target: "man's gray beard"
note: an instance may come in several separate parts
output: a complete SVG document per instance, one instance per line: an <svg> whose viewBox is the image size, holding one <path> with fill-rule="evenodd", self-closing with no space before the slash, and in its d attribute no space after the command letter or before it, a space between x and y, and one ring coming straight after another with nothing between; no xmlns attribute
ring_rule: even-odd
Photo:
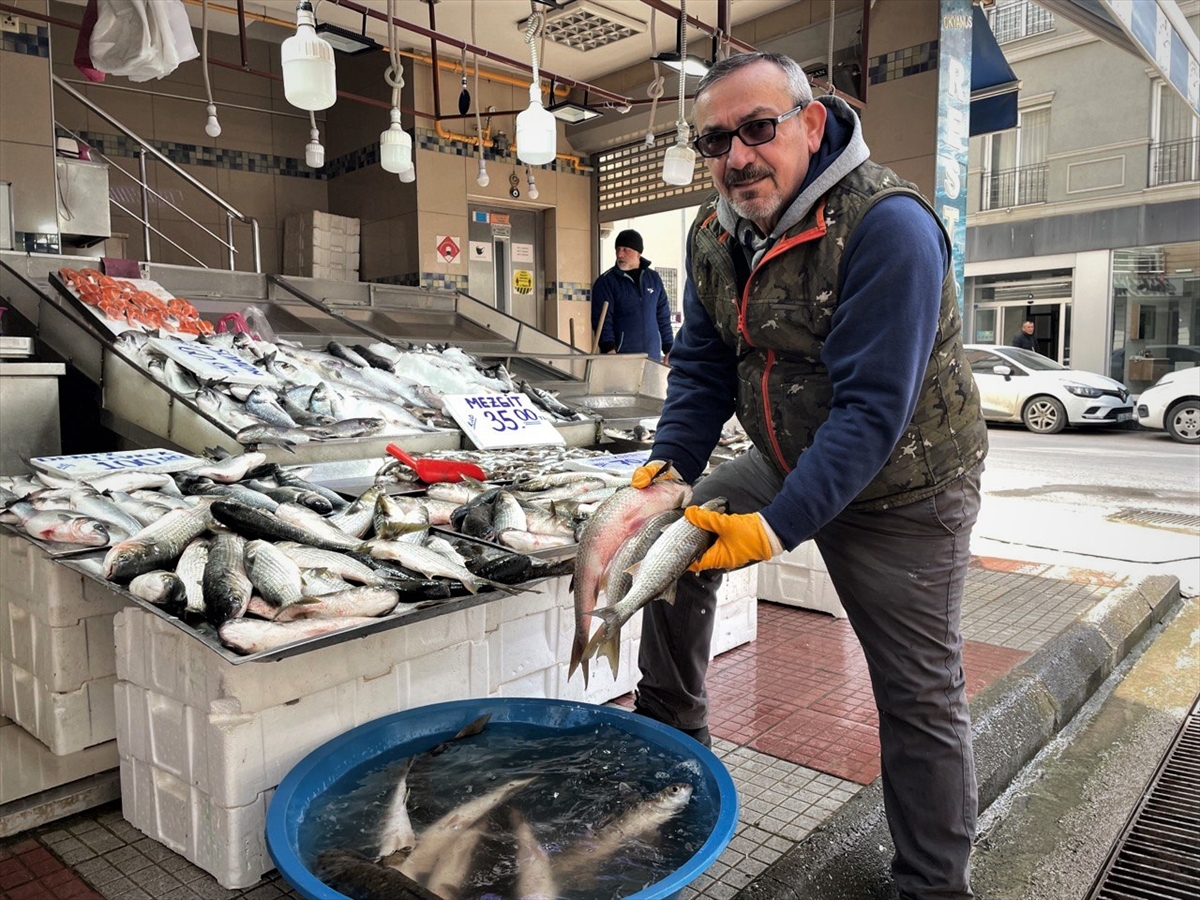
<svg viewBox="0 0 1200 900"><path fill-rule="evenodd" d="M761 228L760 222L777 220L777 215L781 211L783 204L781 199L772 200L766 197L743 202L727 197L726 201L734 212L741 218L750 220Z"/></svg>

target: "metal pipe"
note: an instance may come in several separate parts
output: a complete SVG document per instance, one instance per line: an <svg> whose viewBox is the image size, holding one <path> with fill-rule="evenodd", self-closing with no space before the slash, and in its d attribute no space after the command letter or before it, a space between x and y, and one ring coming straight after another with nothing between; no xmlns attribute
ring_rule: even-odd
<svg viewBox="0 0 1200 900"><path fill-rule="evenodd" d="M160 97L198 103L204 105L208 100L204 97L187 96L166 92L153 91L114 83L108 81L96 83L78 79L63 79L69 84L95 89L114 90L156 97ZM299 118L306 122L308 121L308 112L303 114L233 103L221 102L221 109L239 109L267 115ZM210 64L217 65L218 61L210 59Z"/></svg>
<svg viewBox="0 0 1200 900"><path fill-rule="evenodd" d="M189 257L202 267L207 268L211 268L193 254L181 246L160 230L151 225L146 221L140 220L136 214L118 201L110 198L111 203L131 218L140 221L143 225L143 227L148 229L173 246L182 253ZM153 261L148 258L146 262Z"/></svg>
<svg viewBox="0 0 1200 900"><path fill-rule="evenodd" d="M250 222L252 242L252 249L254 264L254 270L257 274L262 272L262 263L260 237L260 227L257 219L252 218Z"/></svg>
<svg viewBox="0 0 1200 900"><path fill-rule="evenodd" d="M142 216L144 250L146 261L151 262L151 247L149 227L149 200L147 179L146 156L146 150L142 147L139 151L139 176L141 188Z"/></svg>
<svg viewBox="0 0 1200 900"><path fill-rule="evenodd" d="M228 267L230 271L235 271L236 267L235 250L233 245L234 239L234 233L233 218L227 211L226 215L227 219L228 255Z"/></svg>
<svg viewBox="0 0 1200 900"><path fill-rule="evenodd" d="M238 29L239 33L241 60L242 69L248 69L247 37L245 23L245 17L244 0L237 0Z"/></svg>
<svg viewBox="0 0 1200 900"><path fill-rule="evenodd" d="M680 19L680 11L663 0L641 0L642 3L664 13ZM716 37L720 30L688 14L685 19L687 24L712 37ZM730 33L727 37L730 44L746 52L756 52L757 48L734 38ZM331 2L338 2L338 0L331 0Z"/></svg>
<svg viewBox="0 0 1200 900"><path fill-rule="evenodd" d="M468 51L518 70L532 73L532 66L515 59L503 56L445 34L436 34L420 26L396 18L397 26L432 40L437 39L458 49ZM580 87L618 103L623 104L630 102L628 98L574 79L541 69L540 74L568 86ZM365 6L352 0L327 0L325 1L383 21L387 21L387 15Z"/></svg>
<svg viewBox="0 0 1200 900"><path fill-rule="evenodd" d="M441 120L441 106L440 73L438 65L437 46L437 39L431 39L430 44L431 57L433 61L432 83L434 100L434 110L435 120ZM435 3L428 3L428 15L431 31L436 34Z"/></svg>

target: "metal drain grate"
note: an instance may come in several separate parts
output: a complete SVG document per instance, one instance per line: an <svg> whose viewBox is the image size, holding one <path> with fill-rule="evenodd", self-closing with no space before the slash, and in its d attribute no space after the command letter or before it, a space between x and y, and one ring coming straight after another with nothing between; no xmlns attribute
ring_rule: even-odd
<svg viewBox="0 0 1200 900"><path fill-rule="evenodd" d="M1133 508L1123 508L1107 517L1112 520L1175 528L1200 529L1200 516L1192 514L1170 512Z"/></svg>
<svg viewBox="0 0 1200 900"><path fill-rule="evenodd" d="M1192 708L1133 815L1116 843L1087 900L1194 900L1200 896L1200 719L1199 700Z"/></svg>

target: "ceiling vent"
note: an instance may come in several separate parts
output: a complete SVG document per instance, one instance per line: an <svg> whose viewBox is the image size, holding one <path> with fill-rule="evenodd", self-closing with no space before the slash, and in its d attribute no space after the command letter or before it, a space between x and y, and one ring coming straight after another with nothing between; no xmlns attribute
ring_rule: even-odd
<svg viewBox="0 0 1200 900"><path fill-rule="evenodd" d="M546 39L564 46L584 52L603 47L645 31L647 23L616 12L589 0L574 0L561 8L548 10L544 15L543 33ZM524 31L529 20L525 19L518 23L518 29Z"/></svg>

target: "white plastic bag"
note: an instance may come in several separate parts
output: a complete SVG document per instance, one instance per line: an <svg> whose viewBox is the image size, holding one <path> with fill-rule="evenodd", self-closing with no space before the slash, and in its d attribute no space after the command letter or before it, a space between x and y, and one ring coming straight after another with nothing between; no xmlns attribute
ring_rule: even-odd
<svg viewBox="0 0 1200 900"><path fill-rule="evenodd" d="M97 0L98 18L89 43L92 63L98 71L126 77L135 82L161 78L171 73L178 65L199 55L182 0Z"/></svg>

